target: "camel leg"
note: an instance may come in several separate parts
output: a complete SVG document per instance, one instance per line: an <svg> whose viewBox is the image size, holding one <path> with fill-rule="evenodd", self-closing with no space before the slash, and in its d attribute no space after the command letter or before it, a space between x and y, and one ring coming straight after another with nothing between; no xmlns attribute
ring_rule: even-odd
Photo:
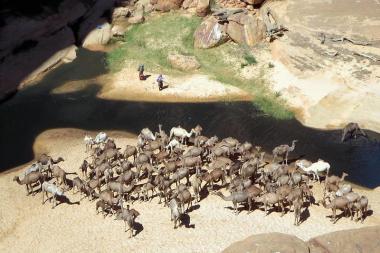
<svg viewBox="0 0 380 253"><path fill-rule="evenodd" d="M29 187L27 183L26 185L26 189L27 193L26 196L28 196L30 194L29 189Z"/></svg>
<svg viewBox="0 0 380 253"><path fill-rule="evenodd" d="M44 204L44 192L42 192L42 204Z"/></svg>

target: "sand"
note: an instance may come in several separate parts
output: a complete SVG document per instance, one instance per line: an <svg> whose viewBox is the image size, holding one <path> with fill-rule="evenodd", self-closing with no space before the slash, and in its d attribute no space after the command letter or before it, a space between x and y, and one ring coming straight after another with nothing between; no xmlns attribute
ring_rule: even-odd
<svg viewBox="0 0 380 253"><path fill-rule="evenodd" d="M52 209L50 203L41 204L42 197L40 192L33 196L26 196L25 188L12 181L13 177L21 173L26 164L0 175L0 190L2 198L0 205L0 252L181 252L219 252L232 243L253 234L269 232L280 232L295 235L304 240L333 231L371 226L380 224L380 188L371 191L362 189L357 191L368 196L373 214L365 220L364 224L357 223L346 218L340 219L336 225L332 224L326 216L331 214L331 210L327 210L320 206L314 206L309 209L310 215L298 228L293 225L293 213L288 213L282 218L279 213L273 212L267 218L262 210L256 210L247 216L247 211L242 211L237 217L230 208L232 203L223 201L219 197L210 195L199 203L189 214L190 220L188 228L184 227L174 230L170 218L170 212L168 208L158 204L158 198L154 199L150 202L135 203L131 206L141 213L137 220L140 231L134 238L129 239L128 234L124 232L124 223L109 217L105 218L95 213L95 203L85 199L78 204L71 204L63 203ZM47 152L54 157L61 156L66 159L61 165L67 172L77 172L82 159L86 156L82 142L84 131L76 129L53 129L42 133L35 140L34 151L37 155L42 152ZM127 144L134 144L136 140L126 133L118 132L109 132L110 137L114 137L118 146L123 147ZM67 197L74 203L80 200L80 196L67 191ZM321 191L319 184L314 184L316 199L320 199ZM76 175L69 175L71 180Z"/></svg>

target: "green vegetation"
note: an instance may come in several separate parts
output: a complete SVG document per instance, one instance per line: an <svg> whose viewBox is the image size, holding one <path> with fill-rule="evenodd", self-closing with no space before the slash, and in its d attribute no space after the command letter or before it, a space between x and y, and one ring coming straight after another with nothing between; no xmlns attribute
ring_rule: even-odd
<svg viewBox="0 0 380 253"><path fill-rule="evenodd" d="M168 62L167 57L170 52L175 52L186 55L193 55L197 58L201 65L201 71L215 79L224 83L233 85L243 89L254 95L254 99L253 103L259 106L262 111L267 114L279 119L288 119L293 117L293 114L286 109L284 102L280 97L268 90L262 73L260 77L249 79L242 78L239 73L243 67L256 64L256 59L252 54L248 48L240 46L234 43L226 43L216 48L206 49L195 49L193 46L193 35L195 30L201 22L200 18L183 16L177 13L171 13L160 16L155 16L149 17L145 23L132 26L123 38L121 46L107 54L107 65L112 72L119 71L126 60L138 63L143 62L147 69L151 69L173 75L183 74L183 72L173 69Z"/></svg>

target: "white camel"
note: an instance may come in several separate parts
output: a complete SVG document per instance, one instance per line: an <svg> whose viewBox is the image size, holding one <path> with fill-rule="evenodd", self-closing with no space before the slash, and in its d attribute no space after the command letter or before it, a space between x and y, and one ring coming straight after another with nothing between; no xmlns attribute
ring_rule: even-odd
<svg viewBox="0 0 380 253"><path fill-rule="evenodd" d="M85 150L86 154L92 147L95 144L93 138L90 136L86 134L84 138L84 142L86 146L86 152Z"/></svg>
<svg viewBox="0 0 380 253"><path fill-rule="evenodd" d="M149 128L145 128L143 129L142 129L140 134L141 136L144 140L145 141L152 141L156 140L156 137L155 136Z"/></svg>
<svg viewBox="0 0 380 253"><path fill-rule="evenodd" d="M179 141L176 139L172 139L174 140L171 140L165 148L168 149L170 148L170 152L172 153L174 148L179 147L180 145Z"/></svg>
<svg viewBox="0 0 380 253"><path fill-rule="evenodd" d="M191 134L195 134L194 129L193 129L189 132L188 132L184 129L182 127L178 126L179 127L173 127L170 131L170 136L169 138L171 141L172 137L177 137L181 140L181 144L184 144L184 142L186 138L189 138L193 135Z"/></svg>
<svg viewBox="0 0 380 253"><path fill-rule="evenodd" d="M53 207L51 208L55 208L57 205L56 200L57 196L64 196L64 194L63 190L59 188L59 187L52 183L46 181L42 183L42 204L44 204L44 195L51 201L48 196L48 193L52 194L53 202L54 200Z"/></svg>
<svg viewBox="0 0 380 253"><path fill-rule="evenodd" d="M329 173L330 165L329 163L324 161L321 159L320 159L316 162L311 164L310 166L306 167L302 164L304 163L298 163L297 166L298 166L304 171L309 174L311 174L313 175L313 179L314 181L316 177L319 182L320 182L319 173L323 172L327 172L326 173L327 176Z"/></svg>
<svg viewBox="0 0 380 253"><path fill-rule="evenodd" d="M37 162L33 163L30 167L26 168L26 169L23 174L24 177L31 173L32 172L38 172L36 171L42 172L42 164L40 162Z"/></svg>
<svg viewBox="0 0 380 253"><path fill-rule="evenodd" d="M105 143L107 141L108 137L106 133L104 132L99 132L96 136L94 140L94 143L97 144Z"/></svg>

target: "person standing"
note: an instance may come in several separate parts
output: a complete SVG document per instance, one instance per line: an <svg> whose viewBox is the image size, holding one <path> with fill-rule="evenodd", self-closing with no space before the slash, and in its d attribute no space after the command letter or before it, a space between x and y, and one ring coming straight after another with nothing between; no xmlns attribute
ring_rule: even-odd
<svg viewBox="0 0 380 253"><path fill-rule="evenodd" d="M157 79L157 81L156 79L160 92L163 88L163 84L164 80L162 74L160 74Z"/></svg>
<svg viewBox="0 0 380 253"><path fill-rule="evenodd" d="M141 80L145 80L144 71L144 64L140 64L138 68L139 75L139 79Z"/></svg>

